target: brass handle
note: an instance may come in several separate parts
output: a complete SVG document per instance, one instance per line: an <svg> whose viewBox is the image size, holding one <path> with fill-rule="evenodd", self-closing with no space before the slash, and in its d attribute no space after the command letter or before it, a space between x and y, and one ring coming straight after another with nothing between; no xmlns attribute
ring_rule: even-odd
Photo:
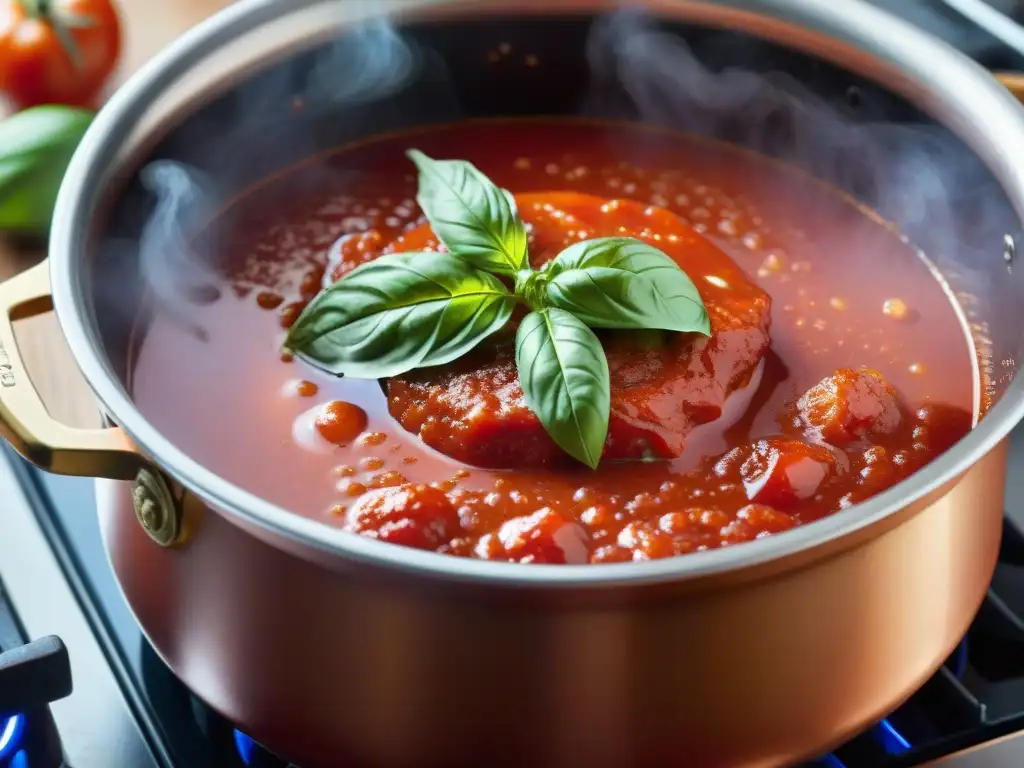
<svg viewBox="0 0 1024 768"><path fill-rule="evenodd" d="M38 315L52 310L48 263L44 262L0 285L0 432L19 454L40 468L58 474L133 480L145 461L120 428L84 429L70 427L55 420L48 412L39 393L28 376L14 335L13 321Z"/></svg>
<svg viewBox="0 0 1024 768"><path fill-rule="evenodd" d="M994 75L997 80L1018 99L1024 101L1024 74L1009 72L995 72Z"/></svg>

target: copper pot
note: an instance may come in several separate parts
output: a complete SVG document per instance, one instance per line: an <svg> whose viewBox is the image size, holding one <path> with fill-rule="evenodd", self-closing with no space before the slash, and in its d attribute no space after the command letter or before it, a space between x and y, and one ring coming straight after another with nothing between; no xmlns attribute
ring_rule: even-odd
<svg viewBox="0 0 1024 768"><path fill-rule="evenodd" d="M282 756L308 766L371 765L380 768L439 766L781 766L823 753L893 710L933 673L962 637L986 592L999 546L1007 434L1024 413L1024 383L1016 379L1023 275L1012 264L1024 203L1024 112L998 81L943 44L861 2L825 3L800 0L646 1L668 34L685 36L695 56L717 56L714 66L789 71L846 123L883 118L929 126L972 175L971 199L928 219L906 194L885 194L887 185L816 150L836 144L806 110L792 110L789 133L734 130L737 115L647 113L624 93L598 103L579 98L588 86L585 52L594 16L612 10L600 0L504 2L243 0L179 39L133 78L104 108L76 154L59 197L48 263L1 285L0 417L5 437L29 460L53 472L99 477L100 519L112 565L143 630L173 671L212 707ZM916 475L870 501L782 535L726 549L655 562L574 567L515 565L444 557L361 539L287 512L223 480L166 441L133 406L127 383L126 303L138 302L138 242L152 202L137 175L152 158L171 158L204 168L226 195L313 152L380 131L469 115L576 112L582 104L591 112L667 122L719 134L800 165L863 198L918 238L968 305L983 338L990 408L968 437ZM55 307L78 364L115 427L96 431L71 430L52 420L26 376L9 321ZM365 55L411 40L427 62L445 62L428 77L370 82L370 88L296 112L293 99L312 99L301 76L319 61L367 68ZM488 54L506 44L528 48L542 75L488 65ZM400 27L360 26L371 7L400 13ZM983 199L984 222L966 204ZM366 49L359 28L378 35Z"/></svg>

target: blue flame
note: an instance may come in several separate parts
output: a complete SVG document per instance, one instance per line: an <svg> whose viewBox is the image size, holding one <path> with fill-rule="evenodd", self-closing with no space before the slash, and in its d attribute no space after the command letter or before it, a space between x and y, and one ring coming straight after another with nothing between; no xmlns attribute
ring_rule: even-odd
<svg viewBox="0 0 1024 768"><path fill-rule="evenodd" d="M964 676L968 662L968 642L966 636L954 651L953 666L953 673L958 679Z"/></svg>
<svg viewBox="0 0 1024 768"><path fill-rule="evenodd" d="M846 766L839 758L832 754L829 754L819 760L815 765L819 768L846 768Z"/></svg>
<svg viewBox="0 0 1024 768"><path fill-rule="evenodd" d="M234 732L234 737L235 745L241 759L246 766L251 766L257 747L257 745L255 741L237 729Z"/></svg>
<svg viewBox="0 0 1024 768"><path fill-rule="evenodd" d="M886 754L893 755L902 753L911 749L911 744L887 719L883 719L874 730L874 735L882 746Z"/></svg>
<svg viewBox="0 0 1024 768"><path fill-rule="evenodd" d="M23 715L19 714L0 722L0 760L7 758L16 750L20 741L25 719Z"/></svg>

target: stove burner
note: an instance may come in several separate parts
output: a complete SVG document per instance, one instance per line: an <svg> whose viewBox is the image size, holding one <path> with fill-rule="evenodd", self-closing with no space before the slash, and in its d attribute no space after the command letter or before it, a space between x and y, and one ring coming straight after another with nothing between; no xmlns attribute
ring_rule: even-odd
<svg viewBox="0 0 1024 768"><path fill-rule="evenodd" d="M0 762L10 757L18 748L20 744L25 725L25 718L23 714L18 714L5 719L0 727Z"/></svg>
<svg viewBox="0 0 1024 768"><path fill-rule="evenodd" d="M965 637L957 648L952 657L952 670L957 679L962 679L966 671L968 662L968 639Z"/></svg>
<svg viewBox="0 0 1024 768"><path fill-rule="evenodd" d="M251 738L235 728L233 735L236 751L243 765L247 768L298 768L278 758ZM870 733L887 755L897 755L910 750L912 746L908 740L885 718ZM832 753L811 764L808 768L848 768L847 764Z"/></svg>
<svg viewBox="0 0 1024 768"><path fill-rule="evenodd" d="M257 743L237 729L233 733L236 749L243 763L247 766L251 766L253 760L254 754L258 748Z"/></svg>
<svg viewBox="0 0 1024 768"><path fill-rule="evenodd" d="M867 735L874 741L886 756L893 756L901 754L912 749L912 745L896 727L888 719L884 719L877 725L868 731ZM809 768L850 768L837 754L829 754L810 764Z"/></svg>
<svg viewBox="0 0 1024 768"><path fill-rule="evenodd" d="M896 755L911 749L911 744L887 719L883 719L872 731L872 735L878 740L882 747L888 755Z"/></svg>
<svg viewBox="0 0 1024 768"><path fill-rule="evenodd" d="M243 764L247 768L298 768L278 758L247 735L236 729L233 734L236 749Z"/></svg>

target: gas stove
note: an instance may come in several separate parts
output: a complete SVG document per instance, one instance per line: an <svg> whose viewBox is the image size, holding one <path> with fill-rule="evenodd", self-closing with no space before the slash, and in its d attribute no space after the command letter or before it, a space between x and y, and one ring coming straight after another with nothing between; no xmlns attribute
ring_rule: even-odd
<svg viewBox="0 0 1024 768"><path fill-rule="evenodd" d="M4 447L0 457L0 768L293 768L196 700L156 655L137 626L114 579L100 539L92 481L41 474ZM1003 542L997 569L985 601L965 638L939 671L898 710L851 741L804 768L980 768L1024 765L1024 470L1024 426L1012 436ZM1016 41L1024 51L1024 31L987 12L994 9L1024 23L1024 0L876 0L876 4L908 19L969 54L990 69L1024 71L1024 56L1012 48Z"/></svg>

